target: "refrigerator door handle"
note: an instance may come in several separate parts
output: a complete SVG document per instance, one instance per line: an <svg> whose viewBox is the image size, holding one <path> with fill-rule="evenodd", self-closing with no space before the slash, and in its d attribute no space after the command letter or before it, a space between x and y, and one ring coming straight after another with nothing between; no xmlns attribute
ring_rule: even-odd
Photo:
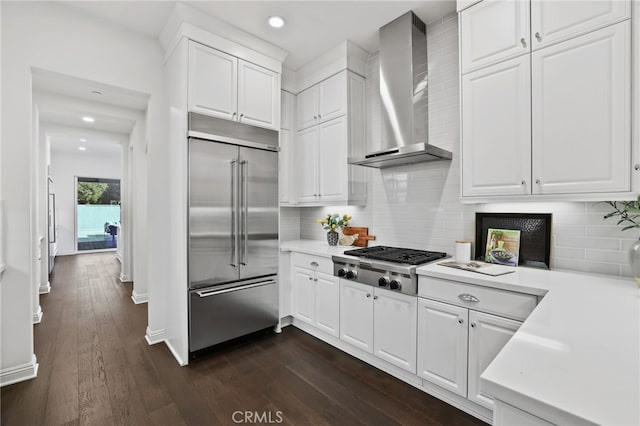
<svg viewBox="0 0 640 426"><path fill-rule="evenodd" d="M240 163L241 187L241 200L240 198L241 205L240 209L241 223L240 221L241 231L240 235L241 241L240 264L246 267L247 263L248 230L248 219L248 161L242 160Z"/></svg>
<svg viewBox="0 0 640 426"><path fill-rule="evenodd" d="M231 178L231 244L232 248L231 253L231 261L230 266L236 268L238 261L237 232L236 233L237 227L236 219L237 217L237 208L236 210L237 202L237 192L236 188L237 180L237 160L230 160Z"/></svg>
<svg viewBox="0 0 640 426"><path fill-rule="evenodd" d="M268 281L263 281L243 286L241 286L219 290L197 291L196 294L201 298L217 295L238 291L245 290L256 287L268 285L276 284L276 281L272 280L266 280Z"/></svg>

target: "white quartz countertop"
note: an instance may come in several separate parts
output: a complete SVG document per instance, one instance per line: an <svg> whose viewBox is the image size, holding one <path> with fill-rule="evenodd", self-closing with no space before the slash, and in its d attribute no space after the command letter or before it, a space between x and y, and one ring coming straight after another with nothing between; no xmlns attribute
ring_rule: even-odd
<svg viewBox="0 0 640 426"><path fill-rule="evenodd" d="M541 302L481 376L481 385L486 392L507 403L557 424L640 425L640 291L632 279L559 271L548 271L519 267L514 273L496 277L430 264L417 269L420 275L428 276L544 296Z"/></svg>
<svg viewBox="0 0 640 426"><path fill-rule="evenodd" d="M330 258L334 255L340 255L346 250L359 248L352 246L329 246L326 241L314 240L295 240L293 241L289 241L281 242L280 247L280 251L292 251L325 257Z"/></svg>

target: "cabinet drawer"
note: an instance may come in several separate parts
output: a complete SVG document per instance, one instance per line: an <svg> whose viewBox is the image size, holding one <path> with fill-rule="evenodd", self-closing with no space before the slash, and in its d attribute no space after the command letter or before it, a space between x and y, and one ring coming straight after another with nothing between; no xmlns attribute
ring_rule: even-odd
<svg viewBox="0 0 640 426"><path fill-rule="evenodd" d="M292 253L292 265L325 273L326 274L333 275L333 262L330 258L326 258L321 256L317 256L300 253Z"/></svg>
<svg viewBox="0 0 640 426"><path fill-rule="evenodd" d="M436 278L420 276L419 281L419 295L431 299L438 300L475 310L491 313L515 319L524 320L536 306L537 300L536 296L520 293L495 289Z"/></svg>

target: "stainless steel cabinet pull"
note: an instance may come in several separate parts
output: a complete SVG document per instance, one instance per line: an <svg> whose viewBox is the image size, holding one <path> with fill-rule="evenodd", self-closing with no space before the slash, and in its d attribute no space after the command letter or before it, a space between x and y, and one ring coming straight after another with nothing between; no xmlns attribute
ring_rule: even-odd
<svg viewBox="0 0 640 426"><path fill-rule="evenodd" d="M309 264L314 267L318 267L319 266L318 262L314 261L313 261Z"/></svg>
<svg viewBox="0 0 640 426"><path fill-rule="evenodd" d="M314 278L314 282L317 282L319 280L316 278Z"/></svg>
<svg viewBox="0 0 640 426"><path fill-rule="evenodd" d="M240 114L239 119L240 122L244 116L244 114Z"/></svg>
<svg viewBox="0 0 640 426"><path fill-rule="evenodd" d="M240 223L241 231L240 236L241 240L240 261L240 265L246 266L246 262L248 239L248 172L248 161L242 160L240 162L241 188L241 211L240 209L241 219Z"/></svg>
<svg viewBox="0 0 640 426"><path fill-rule="evenodd" d="M236 200L237 166L237 160L233 160L230 162L231 174L231 220L231 261L230 266L237 268L237 260L238 256L236 240L237 240L237 233L236 231L237 227L236 218L237 214L236 207L237 200Z"/></svg>
<svg viewBox="0 0 640 426"><path fill-rule="evenodd" d="M459 324L463 324L464 320L462 318L458 318L458 322Z"/></svg>
<svg viewBox="0 0 640 426"><path fill-rule="evenodd" d="M521 185L524 185L522 186L526 185L526 181L524 180L522 180L521 183Z"/></svg>
<svg viewBox="0 0 640 426"><path fill-rule="evenodd" d="M541 180L540 179L536 179L535 183L538 184L542 183L541 182Z"/></svg>
<svg viewBox="0 0 640 426"><path fill-rule="evenodd" d="M520 39L522 40L520 40L523 47L526 47L527 45L525 38L524 37Z"/></svg>
<svg viewBox="0 0 640 426"><path fill-rule="evenodd" d="M370 292L369 294L368 292L366 295L367 298L370 298L371 296Z"/></svg>
<svg viewBox="0 0 640 426"><path fill-rule="evenodd" d="M458 298L464 301L476 303L480 301L478 298L470 294L464 293L458 295Z"/></svg>
<svg viewBox="0 0 640 426"><path fill-rule="evenodd" d="M318 114L318 119L321 119L322 115L321 117L321 114Z"/></svg>
<svg viewBox="0 0 640 426"><path fill-rule="evenodd" d="M640 164L635 164L634 169L634 170L639 171L640 169Z"/></svg>
<svg viewBox="0 0 640 426"><path fill-rule="evenodd" d="M476 327L476 323L474 322L473 322L470 324L472 328L475 328Z"/></svg>
<svg viewBox="0 0 640 426"><path fill-rule="evenodd" d="M234 112L232 113L232 117L235 117L237 114L238 113Z"/></svg>
<svg viewBox="0 0 640 426"><path fill-rule="evenodd" d="M313 280L313 277L310 277L307 279L312 280Z"/></svg>
<svg viewBox="0 0 640 426"><path fill-rule="evenodd" d="M540 42L542 41L542 38L539 32L537 32L536 31L535 36L539 43Z"/></svg>
<svg viewBox="0 0 640 426"><path fill-rule="evenodd" d="M374 295L373 298L375 300L379 299L377 298L379 297Z"/></svg>
<svg viewBox="0 0 640 426"><path fill-rule="evenodd" d="M317 120L318 118L318 116L314 115L314 120Z"/></svg>
<svg viewBox="0 0 640 426"><path fill-rule="evenodd" d="M267 280L269 281L264 281L255 283L248 285L230 288L225 289L221 290L211 290L197 291L196 294L201 298L222 294L243 290L266 285L276 284L276 282L272 280Z"/></svg>

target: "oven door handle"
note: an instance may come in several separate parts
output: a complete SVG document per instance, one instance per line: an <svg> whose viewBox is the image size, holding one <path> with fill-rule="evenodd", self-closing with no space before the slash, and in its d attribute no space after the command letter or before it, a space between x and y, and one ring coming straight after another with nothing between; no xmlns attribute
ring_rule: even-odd
<svg viewBox="0 0 640 426"><path fill-rule="evenodd" d="M267 285L276 284L276 280L269 280L263 281L257 283L220 290L209 290L197 291L196 294L201 298L203 298L223 294L253 288Z"/></svg>

